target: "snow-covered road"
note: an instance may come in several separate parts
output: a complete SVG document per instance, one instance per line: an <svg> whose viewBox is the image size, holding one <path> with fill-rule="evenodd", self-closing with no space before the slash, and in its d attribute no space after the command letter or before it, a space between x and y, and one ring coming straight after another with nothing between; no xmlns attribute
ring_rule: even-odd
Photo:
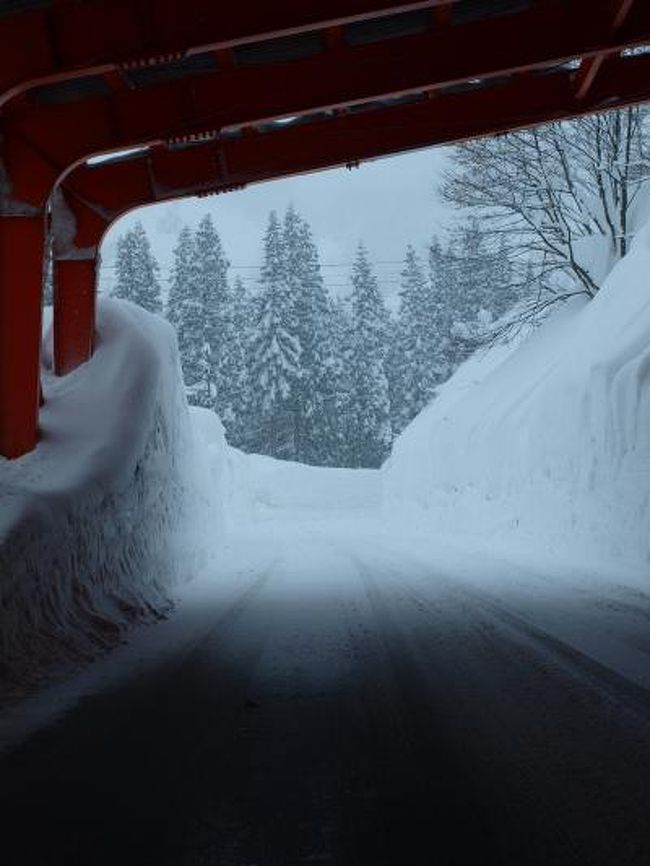
<svg viewBox="0 0 650 866"><path fill-rule="evenodd" d="M297 864L565 866L629 866L650 863L650 814L647 807L650 761L650 597L640 589L583 575L537 571L422 537L390 533L383 524L350 516L348 520L273 521L232 539L207 577L189 584L176 614L164 624L139 631L133 641L61 691L56 689L21 713L37 718L47 703L67 708L55 722L34 733L0 763L3 863L50 866L190 866L293 866ZM22 719L7 719L1 735Z"/></svg>

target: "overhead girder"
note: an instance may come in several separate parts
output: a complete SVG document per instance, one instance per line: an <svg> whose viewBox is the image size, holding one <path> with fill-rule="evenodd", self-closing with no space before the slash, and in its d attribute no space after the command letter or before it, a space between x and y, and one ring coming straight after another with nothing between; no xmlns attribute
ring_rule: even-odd
<svg viewBox="0 0 650 866"><path fill-rule="evenodd" d="M312 0L275 0L271 3L260 0L254 4L218 3L212 0L120 0L44 0L25 4L23 11L15 2L4 14L0 4L0 104L34 86L62 81L82 75L111 73L119 69L144 67L162 61L177 60L195 53L228 49L238 45L402 12L445 6L450 0Z"/></svg>
<svg viewBox="0 0 650 866"><path fill-rule="evenodd" d="M585 59L576 77L576 97L579 101L585 98L599 73L609 57L608 53L600 53ZM610 0L609 7L607 11L612 32L616 33L623 27L633 11L636 4L637 10L640 5L639 0Z"/></svg>
<svg viewBox="0 0 650 866"><path fill-rule="evenodd" d="M225 191L252 183L292 174L345 165L409 150L511 131L552 120L563 120L596 111L638 103L650 98L650 54L616 58L606 76L596 82L587 100L576 102L574 91L575 72L567 67L550 73L475 84L463 89L438 92L408 102L368 104L363 111L320 113L290 123L243 130L241 134L184 144L158 145L130 157L101 163L80 165L63 180L62 188L96 215L97 225L114 219L136 206L200 193ZM85 246L81 236L75 245Z"/></svg>
<svg viewBox="0 0 650 866"><path fill-rule="evenodd" d="M175 75L186 72L188 65L171 47L166 57L154 56L154 67L139 63L141 43L128 45L128 29L102 27L97 20L81 20L92 4L60 0L29 0L30 11L16 16L7 15L6 6L0 5L0 44L4 48L3 69L11 70L5 86L1 136L0 235L0 454L14 458L32 449L36 443L41 320L40 305L44 259L45 209L49 193L66 171L95 151L123 147L143 137L137 123L121 124L115 91L127 86L134 78L151 80L150 69L156 69L155 79L168 77L171 65ZM197 13L200 0L184 3L143 0L129 2L97 0L92 7L105 10L114 26L116 15L137 12L139 35L151 49L161 50L163 43L151 39L153 21L167 14L169 22L192 21L192 50L215 49L220 63L229 61L228 44L278 36L318 25L335 26L369 16L437 6L436 2L389 3L384 0L334 0L305 12L303 2L281 0L255 16L243 8L229 16L213 9L207 23L219 25L219 44L206 45L210 29ZM192 108L193 93L177 90L179 115L173 118L163 112L146 139L165 139L171 130L204 129L204 117ZM98 84L110 94L100 103L82 100L83 111L71 118L66 100L93 93L98 82L88 75L88 57L102 57L102 44L109 53L107 60L117 72L103 71ZM163 85L149 89L146 105L129 103L132 110L145 112L150 120L170 93ZM53 37L63 38L55 23L73 15L74 37L65 49L61 40L52 51ZM36 34L24 29L44 7L58 10L46 15L44 30ZM33 62L39 65L42 88L20 93L35 83ZM188 31L174 25L169 31L175 40ZM77 63L79 78L69 82L67 74ZM214 5L211 0L200 7L208 13ZM55 147L67 138L70 149ZM207 54L197 53L202 69ZM232 25L228 37L224 21ZM63 80L58 88L50 81ZM65 272L77 269L70 263ZM20 267L20 259L31 263ZM188 66L195 73L197 63ZM251 31L250 20L257 22Z"/></svg>
<svg viewBox="0 0 650 866"><path fill-rule="evenodd" d="M90 155L146 145L151 146L208 135L242 136L217 151L222 173L229 185L313 169L315 162L334 164L424 145L570 115L650 97L645 61L620 58L622 49L650 42L650 10L647 4L632 4L619 27L613 18L614 0L500 0L496 18L487 2L484 11L472 0L455 0L451 4L437 5L424 25L386 34L385 23L349 40L349 24L310 35L307 46L297 37L261 43L243 37L246 50L219 43L223 49L197 55L199 63L179 62L171 51L168 64L127 68L126 62L96 78L85 76L58 86L47 85L11 100L3 109L0 207L0 453L14 457L34 447L38 378L39 301L45 209L52 188ZM397 106L382 116L391 124L371 133L366 113L358 124L343 124L340 109L353 116L369 107L406 98L427 99L441 108L429 116L417 106ZM581 81L575 74L553 75L553 69L575 59L607 56L608 75L594 76L581 101L575 97ZM279 142L277 129L262 139L246 127L264 128L280 118L309 115L320 111L334 116L321 123L287 127L284 141L292 150L282 153L268 144ZM477 93L462 109L475 111L468 124L454 112L454 97L469 88ZM348 138L338 142L340 160L319 150L318 135ZM89 6L70 0L44 0L35 4L68 11ZM11 254L16 248L35 265L20 272ZM22 280L20 308L12 303ZM29 330L29 338L21 341L11 335ZM296 18L287 32L301 32ZM127 5L148 9L147 0ZM267 14L277 23L275 3ZM502 104L499 92L514 101ZM380 134L381 150L371 139ZM89 46L97 34L86 33ZM152 183L164 192L158 176ZM278 27L264 38L284 32Z"/></svg>
<svg viewBox="0 0 650 866"><path fill-rule="evenodd" d="M344 113L293 125L275 126L265 132L249 131L240 137L202 142L183 147L156 146L147 153L112 163L78 166L61 185L76 222L76 233L55 239L55 290L54 351L56 371L64 374L88 358L92 347L96 267L89 261L95 256L105 231L120 215L143 205L195 195L225 192L251 183L338 166L356 166L359 162L398 152L495 133L502 133L553 119L566 119L604 106L613 107L634 103L648 97L646 81L650 80L650 55L618 59L587 99L577 103L574 97L574 73L567 69L547 75L515 79L489 87L489 101L484 87L443 94L416 103L378 107L359 113ZM62 225L68 227L74 223L64 218Z"/></svg>
<svg viewBox="0 0 650 866"><path fill-rule="evenodd" d="M335 48L298 60L230 68L145 88L63 104L39 106L26 105L10 113L5 123L6 142L15 137L24 160L28 151L32 164L28 177L15 177L13 199L20 203L40 204L34 196L36 163L40 161L40 176L49 176L48 168L60 175L91 154L170 139L321 110L348 107L376 99L392 98L431 89L461 85L465 82L539 69L577 57L620 52L624 47L650 41L650 9L629 18L625 26L614 32L607 14L611 0L548 0L523 13L469 23L366 45Z"/></svg>

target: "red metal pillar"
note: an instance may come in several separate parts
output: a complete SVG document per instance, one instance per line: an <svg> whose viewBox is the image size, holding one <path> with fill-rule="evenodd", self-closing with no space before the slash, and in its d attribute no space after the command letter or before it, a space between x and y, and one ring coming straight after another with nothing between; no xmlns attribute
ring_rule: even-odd
<svg viewBox="0 0 650 866"><path fill-rule="evenodd" d="M57 375L65 375L90 359L93 348L95 323L97 259L93 257L86 259L55 259L53 271L54 300L53 321L54 355L54 370Z"/></svg>
<svg viewBox="0 0 650 866"><path fill-rule="evenodd" d="M98 249L109 220L106 215L97 211L70 190L65 191L59 187L54 192L51 198L53 254L53 304L54 371L58 375L66 375L91 358L94 343Z"/></svg>
<svg viewBox="0 0 650 866"><path fill-rule="evenodd" d="M9 135L3 130L0 153L0 168L2 181L0 185L0 455L10 458L20 457L35 447L37 440L42 309L45 237L45 205L50 191L58 176L58 170L27 142Z"/></svg>
<svg viewBox="0 0 650 866"><path fill-rule="evenodd" d="M39 214L26 216L14 216L0 215L0 455L15 459L36 447L39 398L43 266L45 229L44 218Z"/></svg>

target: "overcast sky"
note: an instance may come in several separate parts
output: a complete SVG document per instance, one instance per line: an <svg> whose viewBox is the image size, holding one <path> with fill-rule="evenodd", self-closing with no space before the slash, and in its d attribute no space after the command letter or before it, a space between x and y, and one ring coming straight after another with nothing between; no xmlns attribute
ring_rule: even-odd
<svg viewBox="0 0 650 866"><path fill-rule="evenodd" d="M412 242L423 254L433 233L439 231L451 215L439 199L437 190L448 152L443 149L430 149L364 164L351 171L340 169L255 185L244 190L224 195L190 199L141 209L117 222L104 243L102 258L106 269L102 282L106 287L113 273L116 237L137 220L141 220L148 233L164 279L168 276L172 250L183 224L195 226L205 213L211 212L233 269L251 286L256 279L261 258L261 244L270 209L282 213L291 202L311 225L319 247L325 280L333 293L348 294L349 267L357 244L362 239L369 249L384 291L389 299L396 294L401 260L407 244Z"/></svg>

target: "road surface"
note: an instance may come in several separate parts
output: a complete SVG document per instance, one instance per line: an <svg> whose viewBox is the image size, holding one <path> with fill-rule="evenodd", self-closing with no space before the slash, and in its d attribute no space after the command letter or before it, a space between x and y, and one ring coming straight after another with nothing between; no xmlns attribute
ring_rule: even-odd
<svg viewBox="0 0 650 866"><path fill-rule="evenodd" d="M239 540L215 569L213 593L206 582L179 607L178 620L148 630L164 638L160 652L91 688L60 717L25 740L0 761L1 858L4 866L217 866L297 866L303 864L526 866L627 866L650 863L650 694L644 686L650 649L650 595L623 587L564 583L477 556L437 555L406 539L391 539L376 528L316 524L279 525Z"/></svg>

